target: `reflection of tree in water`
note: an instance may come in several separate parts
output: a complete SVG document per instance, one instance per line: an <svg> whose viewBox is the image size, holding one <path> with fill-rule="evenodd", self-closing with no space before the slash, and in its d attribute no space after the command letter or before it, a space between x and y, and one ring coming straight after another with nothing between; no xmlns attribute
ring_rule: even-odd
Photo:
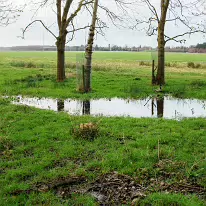
<svg viewBox="0 0 206 206"><path fill-rule="evenodd" d="M57 111L64 111L64 100L58 99L57 102Z"/></svg>
<svg viewBox="0 0 206 206"><path fill-rule="evenodd" d="M152 98L152 103L151 101L152 108L151 106L152 113L152 117L154 114L154 106L155 108L154 98Z"/></svg>
<svg viewBox="0 0 206 206"><path fill-rule="evenodd" d="M162 116L163 118L164 110L164 98L158 98L156 99L157 105L157 116L161 118Z"/></svg>
<svg viewBox="0 0 206 206"><path fill-rule="evenodd" d="M153 117L154 113L154 107L158 108L157 109L157 117L161 118L162 116L163 118L164 112L164 98L156 98L154 99L153 97L152 99L152 103L151 101L152 107L151 106L152 114ZM156 104L155 105L155 101L156 99Z"/></svg>
<svg viewBox="0 0 206 206"><path fill-rule="evenodd" d="M83 107L82 114L85 115L90 115L90 101L89 100L85 100L84 102L83 100Z"/></svg>

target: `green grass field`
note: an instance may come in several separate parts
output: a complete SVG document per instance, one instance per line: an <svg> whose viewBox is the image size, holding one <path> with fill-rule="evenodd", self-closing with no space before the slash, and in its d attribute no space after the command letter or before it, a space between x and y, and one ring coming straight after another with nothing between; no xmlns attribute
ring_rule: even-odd
<svg viewBox="0 0 206 206"><path fill-rule="evenodd" d="M138 120L134 118L77 116L71 116L62 112L58 113L50 111L41 110L25 106L10 105L10 101L0 98L0 205L4 206L23 205L60 205L93 206L100 205L89 189L101 183L101 188L105 184L111 194L108 205L129 205L158 206L206 206L205 190L206 186L206 120L201 118L195 119L185 119L181 121L143 118ZM157 95L155 91L156 87L151 86L151 69L149 64L137 62L150 59L150 53L127 53L119 52L115 53L101 52L94 53L94 62L92 80L93 91L89 94L81 94L76 91L75 63L76 59L76 53L66 53L67 79L64 83L56 83L56 52L2 52L0 56L0 95L22 95L61 98L78 98L82 99L119 97L124 98L140 98L151 95ZM204 63L196 68L187 68L187 62L193 62L197 64L205 61L206 54L172 54L167 54L166 79L167 83L164 89L165 93L180 97L206 99L206 69ZM91 123L97 127L94 140L87 132L82 134L80 129L82 123ZM132 188L137 186L141 189L134 195L133 199L129 198ZM115 203L118 193L122 197L121 201Z"/></svg>
<svg viewBox="0 0 206 206"><path fill-rule="evenodd" d="M57 98L97 98L106 97L110 98L116 96L126 98L128 97L137 98L143 97L154 94L156 88L151 86L151 69L150 62L142 62L142 60L149 60L151 55L149 52L141 53L117 52L100 52L94 53L94 58L92 78L93 92L88 95L83 95L76 92L76 56L77 52L66 52L66 71L68 78L66 82L62 84L60 84L55 81L56 71L56 52L8 52L6 53L0 53L1 64L0 85L0 92L4 95L16 95L20 94L36 96L48 96ZM206 98L205 85L206 69L205 64L200 65L197 63L198 68L187 68L187 61L204 61L206 55L202 54L179 54L173 53L165 55L172 61L167 63L166 68L166 79L167 83L165 87L165 93L169 93L174 96L204 99ZM81 61L81 53L78 53L77 61ZM141 79L138 81L134 80L137 78ZM179 59L182 62L175 62Z"/></svg>
<svg viewBox="0 0 206 206"><path fill-rule="evenodd" d="M97 61L135 61L140 60L138 61L145 60L151 60L151 52L94 52L93 58ZM39 59L55 60L56 58L56 52L1 52L0 54L1 58L9 58L14 59L12 58L23 59L28 58L41 60ZM206 54L200 54L180 53L166 53L166 61L169 62L176 62L174 61L181 62L206 62ZM83 53L81 52L66 52L66 59L70 60L73 62L76 58L76 54Z"/></svg>

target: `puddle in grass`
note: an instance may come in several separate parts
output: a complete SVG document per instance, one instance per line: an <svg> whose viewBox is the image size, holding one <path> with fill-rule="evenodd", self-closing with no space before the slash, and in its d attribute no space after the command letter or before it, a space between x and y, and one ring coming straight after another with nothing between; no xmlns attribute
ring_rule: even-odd
<svg viewBox="0 0 206 206"><path fill-rule="evenodd" d="M162 117L168 119L174 119L189 118L202 117L206 118L206 100L188 99L179 99L168 96L161 99L157 98L148 98L141 100L134 100L114 98L110 99L102 99L86 101L69 99L65 100L52 99L48 98L31 98L19 96L12 101L13 104L22 105L32 106L37 108L56 111L63 111L68 113L72 115L78 115L107 116L127 116L137 118L145 117L146 118L153 118Z"/></svg>

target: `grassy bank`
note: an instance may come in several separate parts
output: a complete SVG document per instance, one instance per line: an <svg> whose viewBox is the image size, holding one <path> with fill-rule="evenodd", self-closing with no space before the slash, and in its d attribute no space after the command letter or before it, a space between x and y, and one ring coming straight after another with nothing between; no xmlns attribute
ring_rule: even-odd
<svg viewBox="0 0 206 206"><path fill-rule="evenodd" d="M80 178L84 177L87 180L78 183L80 188L91 187L91 182L95 182L103 174L109 174L115 171L119 173L133 177L135 182L143 188L138 198L138 204L147 205L147 203L154 205L204 205L204 187L206 186L205 177L206 173L205 166L206 128L204 119L185 120L180 122L157 119L108 118L76 117L71 117L66 114L40 110L22 106L15 106L1 100L0 114L1 118L0 125L0 157L0 166L1 170L0 183L1 192L0 205L98 205L89 192L82 194L80 189L76 191L77 195L68 193L67 197L58 193L58 189L64 187L57 183L70 178ZM87 122L98 123L98 134L93 140L86 138L90 136L76 136L74 128L78 128L79 124ZM130 200L124 205L130 205ZM114 187L111 182L109 187ZM64 186L68 186L67 181Z"/></svg>

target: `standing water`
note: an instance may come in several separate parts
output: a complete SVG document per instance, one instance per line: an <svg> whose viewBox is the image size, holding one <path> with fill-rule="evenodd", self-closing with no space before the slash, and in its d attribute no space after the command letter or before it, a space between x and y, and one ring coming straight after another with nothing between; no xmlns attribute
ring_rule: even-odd
<svg viewBox="0 0 206 206"><path fill-rule="evenodd" d="M72 115L79 115L106 116L108 117L113 116L126 117L143 118L141 117L150 118L155 118L160 117L168 119L173 119L192 118L201 117L206 118L206 100L188 99L179 99L167 96L161 99L157 98L148 98L141 100L120 99L118 98L107 99L87 100L86 101L69 99L63 100L54 99L48 98L33 98L23 97L19 96L12 101L13 104L20 105L24 105L31 106L42 109L57 111L63 111L68 113Z"/></svg>

